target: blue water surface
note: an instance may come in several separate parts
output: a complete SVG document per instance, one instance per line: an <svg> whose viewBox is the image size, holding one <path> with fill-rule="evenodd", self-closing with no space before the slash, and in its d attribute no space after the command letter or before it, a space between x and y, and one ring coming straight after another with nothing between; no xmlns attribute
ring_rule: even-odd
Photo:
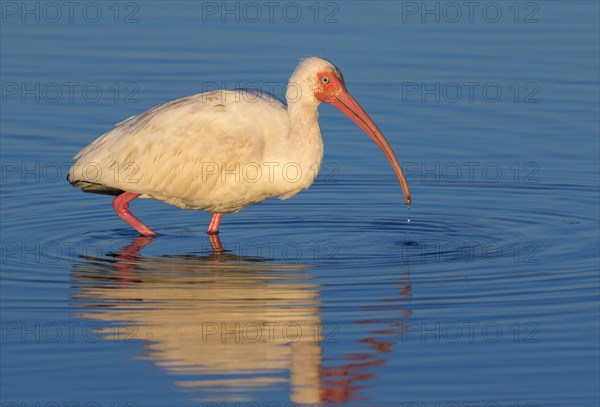
<svg viewBox="0 0 600 407"><path fill-rule="evenodd" d="M305 1L285 2L104 1L76 2L2 1L1 6L1 306L1 405L211 406L347 405L352 406L599 406L599 332L599 153L599 7L597 1L537 1L477 2ZM328 104L320 108L325 155L320 176L310 189L287 201L271 200L224 217L220 237L226 253L214 253L205 232L211 214L179 209L153 200L134 201L133 211L161 235L153 239L140 237L114 214L109 197L78 192L64 180L73 155L116 123L175 97L221 88L254 87L283 97L288 78L300 58L309 55L324 55L342 69L349 90L376 122L395 150L407 176L414 202L407 210L392 169L376 146L352 122Z"/></svg>

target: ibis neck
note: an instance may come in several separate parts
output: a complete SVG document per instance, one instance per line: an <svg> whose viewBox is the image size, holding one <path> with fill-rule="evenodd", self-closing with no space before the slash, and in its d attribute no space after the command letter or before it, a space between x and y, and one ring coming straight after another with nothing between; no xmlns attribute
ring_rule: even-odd
<svg viewBox="0 0 600 407"><path fill-rule="evenodd" d="M318 105L311 101L309 102L301 100L293 102L288 102L288 113L290 125L290 139L304 144L309 144L316 143L322 147L322 140L318 120Z"/></svg>
<svg viewBox="0 0 600 407"><path fill-rule="evenodd" d="M322 160L323 154L323 142L318 121L318 105L312 101L300 101L288 102L288 113L290 126L288 140L290 159L306 169L306 174L312 173L315 177ZM311 183L313 181L306 179Z"/></svg>

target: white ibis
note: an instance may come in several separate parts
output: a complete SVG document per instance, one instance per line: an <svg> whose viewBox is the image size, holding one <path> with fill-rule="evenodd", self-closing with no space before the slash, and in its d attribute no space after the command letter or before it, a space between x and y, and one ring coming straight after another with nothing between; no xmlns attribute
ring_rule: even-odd
<svg viewBox="0 0 600 407"><path fill-rule="evenodd" d="M223 214L235 213L247 206L275 197L286 199L309 187L316 178L323 155L323 144L318 121L318 107L322 101L332 104L343 112L371 137L389 160L399 180L406 204L411 202L408 186L399 163L385 137L367 114L348 92L341 71L327 59L309 56L301 61L291 76L286 93L287 106L268 93L239 90L220 90L175 99L124 121L83 149L74 158L76 162L69 171L68 181L86 192L116 195L112 206L121 218L143 235L151 236L156 234L129 211L129 202L138 197L157 199L181 208L211 211L212 216L208 230L209 235L216 236Z"/></svg>

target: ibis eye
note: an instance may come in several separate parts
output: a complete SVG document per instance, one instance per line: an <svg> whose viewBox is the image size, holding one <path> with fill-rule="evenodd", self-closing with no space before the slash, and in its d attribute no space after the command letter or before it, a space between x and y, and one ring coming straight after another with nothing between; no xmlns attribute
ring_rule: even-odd
<svg viewBox="0 0 600 407"><path fill-rule="evenodd" d="M329 82L329 78L327 76L323 76L325 77L322 77L322 82L326 84Z"/></svg>

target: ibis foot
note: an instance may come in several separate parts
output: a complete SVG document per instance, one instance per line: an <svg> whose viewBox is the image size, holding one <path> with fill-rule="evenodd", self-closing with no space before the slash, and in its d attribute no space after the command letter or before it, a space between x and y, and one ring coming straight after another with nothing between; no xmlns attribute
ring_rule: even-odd
<svg viewBox="0 0 600 407"><path fill-rule="evenodd" d="M138 197L140 194L133 193L129 192L124 192L116 197L113 202L113 207L118 216L127 223L144 236L156 236L157 234L153 231L130 212L129 206L129 202Z"/></svg>

